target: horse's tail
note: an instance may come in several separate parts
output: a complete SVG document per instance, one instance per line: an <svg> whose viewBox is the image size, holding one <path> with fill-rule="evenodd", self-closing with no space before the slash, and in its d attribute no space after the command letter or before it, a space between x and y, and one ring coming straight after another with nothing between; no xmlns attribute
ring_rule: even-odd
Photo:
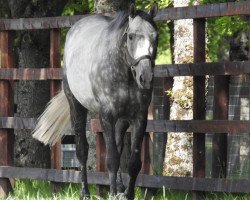
<svg viewBox="0 0 250 200"><path fill-rule="evenodd" d="M52 99L49 103L46 109L39 118L37 124L33 133L33 137L43 143L53 145L60 140L63 135L65 134L65 130L70 128L70 111L68 102L65 95L63 91L62 91Z"/></svg>

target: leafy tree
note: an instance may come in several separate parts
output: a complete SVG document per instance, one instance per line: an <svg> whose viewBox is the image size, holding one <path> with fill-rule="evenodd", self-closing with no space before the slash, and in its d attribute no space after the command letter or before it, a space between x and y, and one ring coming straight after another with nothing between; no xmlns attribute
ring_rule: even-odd
<svg viewBox="0 0 250 200"><path fill-rule="evenodd" d="M226 17L209 18L207 21L207 48L208 60L211 61L215 62L219 60L225 60L229 59L230 44L230 40L240 34L247 31L249 28L246 18L245 18L241 16L224 16ZM223 3L229 2L225 0L202 0L198 3L202 4ZM194 4L195 0L191 0L190 5ZM243 1L245 0L241 0L239 1Z"/></svg>
<svg viewBox="0 0 250 200"><path fill-rule="evenodd" d="M208 50L208 54L209 60L213 61L224 60L229 59L226 57L229 53L230 45L230 40L236 36L243 32L246 32L248 28L247 23L241 16L235 16L231 17L222 17L214 19L210 19L207 21L207 25L208 47L207 45Z"/></svg>

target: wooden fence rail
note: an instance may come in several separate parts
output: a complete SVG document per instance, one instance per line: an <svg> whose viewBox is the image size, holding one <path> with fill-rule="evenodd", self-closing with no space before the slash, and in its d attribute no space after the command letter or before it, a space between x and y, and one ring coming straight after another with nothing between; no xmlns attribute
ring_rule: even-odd
<svg viewBox="0 0 250 200"><path fill-rule="evenodd" d="M157 133L162 132L191 132L212 133L218 133L225 132L230 134L245 133L250 132L250 124L248 120L148 120L148 124L145 132L153 132ZM0 117L0 129L26 129L31 130L35 128L37 118L30 118L8 117ZM102 128L98 119L92 119L91 124L87 124L87 130L91 131L95 133L102 132ZM127 132L131 132L130 127Z"/></svg>
<svg viewBox="0 0 250 200"><path fill-rule="evenodd" d="M195 6L175 8L168 8L159 10L159 11L155 19L157 21L175 20L182 19L190 19L205 18L226 16L241 15L249 15L250 11L250 1L243 1L241 2L232 2L216 4L212 4ZM8 19L0 19L0 31L7 30L27 30L42 29L46 29L63 28L70 27L81 18L88 16L89 15L80 15L76 16L68 16L56 17L34 18Z"/></svg>
<svg viewBox="0 0 250 200"><path fill-rule="evenodd" d="M154 76L157 78L180 76L194 76L217 75L241 75L250 73L250 61L235 61L233 62L207 63L203 62L203 63L176 64L157 65L154 69ZM38 68L40 69L32 68L9 68L11 69L0 68L0 80L12 80L16 81L25 80L62 80L63 68Z"/></svg>
<svg viewBox="0 0 250 200"><path fill-rule="evenodd" d="M161 93L165 93L165 86L171 87L171 79L166 77L183 76L194 76L194 103L193 108L194 116L194 120L148 120L147 132L161 133L170 132L193 132L193 174L194 178L188 178L157 176L152 176L140 174L137 181L137 186L153 188L165 188L193 191L193 199L203 199L203 192L225 192L250 193L250 180L209 179L205 178L205 133L217 133L214 135L220 135L226 133L234 134L250 132L250 125L249 121L237 120L226 121L224 116L218 116L217 120L205 121L205 75L211 75L227 77L229 75L241 75L250 73L250 61L210 63L205 63L205 28L206 18L239 15L250 15L250 1L233 2L195 6L176 8L168 8L159 10L155 20L160 21L186 19L194 19L194 63L186 64L159 65L153 70L156 78L164 78L164 85ZM51 98L60 90L62 75L62 68L60 68L60 29L70 27L78 20L89 15L81 15L77 16L72 16L18 19L0 19L0 50L1 54L0 63L0 177L0 196L9 192L12 189L11 178L48 180L54 182L68 182L79 183L79 171L60 170L60 142L52 150L52 168L58 169L43 169L10 167L13 163L13 129L33 129L37 120L34 118L22 118L14 117L13 90L13 82L23 80L51 80ZM32 69L28 68L14 68L12 56L12 31L29 30L34 30L37 29L50 29L51 38L50 57L50 64L49 68ZM105 150L101 127L99 121L95 119L87 125L87 129L92 131L97 134L97 169L104 172L105 168L103 161L105 157ZM228 99L227 95L220 96L219 91L223 90L225 95L228 91L228 83L224 77L224 81L222 87L217 87L216 94L217 95L215 113L226 113L227 109L225 105L220 106L220 98ZM108 181L107 174L102 172L90 173L88 177L91 184L108 185ZM148 172L148 145L149 137L147 133L144 142L144 150L142 154L143 162L143 172ZM72 136L68 136L62 142L69 143L73 141ZM125 184L127 184L127 176L123 174Z"/></svg>
<svg viewBox="0 0 250 200"><path fill-rule="evenodd" d="M202 178L178 177L158 176L154 176L150 175L140 174L135 184L140 187L155 188L166 188L178 190L192 191L223 192L229 192L233 193L237 192L244 193L250 193L250 180L238 180ZM40 180L44 180L56 182L67 183L80 183L80 171L70 170L41 169L39 168L28 168L10 167L0 166L0 177L9 178L25 179ZM90 173L88 175L88 181L90 184L105 185L109 185L108 174L103 172ZM125 185L128 185L128 178L127 174L123 174L123 180Z"/></svg>

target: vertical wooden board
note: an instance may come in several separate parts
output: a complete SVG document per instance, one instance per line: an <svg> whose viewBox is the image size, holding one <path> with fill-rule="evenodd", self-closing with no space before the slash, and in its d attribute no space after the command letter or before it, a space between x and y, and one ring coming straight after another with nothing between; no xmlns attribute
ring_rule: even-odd
<svg viewBox="0 0 250 200"><path fill-rule="evenodd" d="M171 77L169 78L160 78L162 79L157 78L157 84L154 84L153 97L162 97L161 105L153 105L153 119L156 120L162 119L163 120L169 120L170 118L170 97L166 95L166 91L172 88L173 86L173 78ZM162 175L163 171L164 161L166 148L167 138L167 133L154 133L153 136L153 148L152 163L153 171L155 175Z"/></svg>
<svg viewBox="0 0 250 200"><path fill-rule="evenodd" d="M61 38L60 29L52 29L50 32L50 67L53 68L58 68L60 67L61 59L60 51L61 45ZM59 169L61 168L61 142L59 142L51 148L51 162L52 168ZM53 98L61 89L61 81L52 80L50 86L50 90L51 98Z"/></svg>
<svg viewBox="0 0 250 200"><path fill-rule="evenodd" d="M61 36L60 29L52 29L50 32L50 67L53 68L59 68L61 65L61 57L60 53L61 43ZM56 169L61 169L61 141L58 141L51 149L51 168ZM50 94L51 98L52 98L58 94L60 92L61 88L61 81L53 80L52 80L50 84ZM59 189L58 184L54 183L53 182L52 189L53 193L59 192L58 191Z"/></svg>
<svg viewBox="0 0 250 200"><path fill-rule="evenodd" d="M61 66L61 34L60 29L52 29L50 32L50 67L53 68L60 68ZM59 80L55 80L51 81L50 90L51 88L51 97L53 97L60 92L61 88L61 81Z"/></svg>
<svg viewBox="0 0 250 200"><path fill-rule="evenodd" d="M213 119L220 120L227 120L228 118L229 96L229 84L230 76L215 76L214 79L214 100L213 115ZM227 173L227 133L222 133L220 134L215 134L213 135L212 144L212 177L215 178L225 178Z"/></svg>
<svg viewBox="0 0 250 200"><path fill-rule="evenodd" d="M13 130L0 129L0 165L13 165L14 151L14 135ZM0 117L10 117L14 116L13 84L9 81L0 80ZM13 57L12 41L11 32L6 31L2 31L0 34L0 68L11 68L14 66ZM10 179L0 178L0 198L6 196L13 188L13 184L12 186Z"/></svg>
<svg viewBox="0 0 250 200"><path fill-rule="evenodd" d="M145 133L145 134L142 145L141 156L142 165L141 172L143 174L148 174L148 176L151 172L151 166L150 151L149 152L150 144L150 140L151 142L150 138L149 133Z"/></svg>
<svg viewBox="0 0 250 200"><path fill-rule="evenodd" d="M99 172L105 172L106 170L105 160L106 154L106 149L105 144L104 137L102 132L98 132L100 133L97 133L96 140L96 170Z"/></svg>
<svg viewBox="0 0 250 200"><path fill-rule="evenodd" d="M203 134L197 133L193 133L193 177L205 177L205 133ZM206 107L205 100L205 76L198 76L194 77L193 90L194 94L193 99L193 116L194 120L205 119L205 105ZM205 19L194 19L193 25L194 37L194 63L205 62ZM200 192L193 192L193 200L199 200L204 199L204 194Z"/></svg>
<svg viewBox="0 0 250 200"><path fill-rule="evenodd" d="M104 137L102 132L98 132L96 135L96 171L99 172L103 172L107 171L105 163L106 159L106 149L105 144ZM107 187L106 186L98 185L96 187L96 191L97 195L104 197L102 196L104 196L106 191L107 191Z"/></svg>

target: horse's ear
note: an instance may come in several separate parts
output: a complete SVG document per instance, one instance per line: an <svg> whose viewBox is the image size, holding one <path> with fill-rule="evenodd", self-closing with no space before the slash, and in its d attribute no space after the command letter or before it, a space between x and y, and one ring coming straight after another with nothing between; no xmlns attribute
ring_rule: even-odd
<svg viewBox="0 0 250 200"><path fill-rule="evenodd" d="M153 19L157 14L158 10L158 4L155 2L157 1L155 1L152 6L152 7L149 12L149 13Z"/></svg>
<svg viewBox="0 0 250 200"><path fill-rule="evenodd" d="M129 15L132 19L133 18L136 16L136 8L134 3L131 3L129 9Z"/></svg>

